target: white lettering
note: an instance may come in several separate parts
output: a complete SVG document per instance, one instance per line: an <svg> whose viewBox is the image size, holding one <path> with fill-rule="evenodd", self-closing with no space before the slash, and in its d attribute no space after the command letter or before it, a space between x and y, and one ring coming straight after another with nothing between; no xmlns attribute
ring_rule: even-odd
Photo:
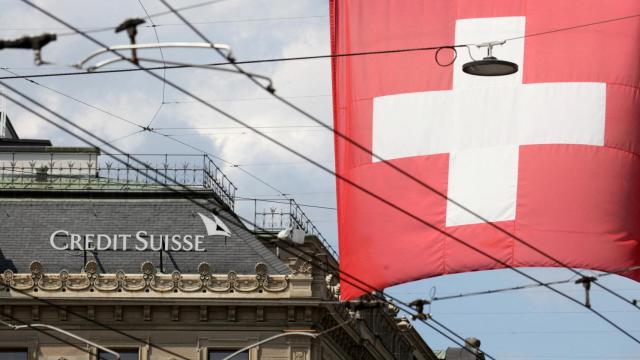
<svg viewBox="0 0 640 360"><path fill-rule="evenodd" d="M57 230L50 235L50 245L57 250L82 250L97 251L116 250L127 251L133 250L140 251L183 251L187 252L192 251L202 252L206 251L204 244L205 235L187 235L173 234L149 235L147 231L138 231L135 235L127 234L83 234L85 235L71 233L65 230ZM135 240L135 242L129 249L129 240ZM69 239L55 239L64 236L69 237Z"/></svg>
<svg viewBox="0 0 640 360"><path fill-rule="evenodd" d="M96 235L92 234L86 234L85 237L84 246L85 244L84 250L95 250L95 247L93 246L94 236Z"/></svg>
<svg viewBox="0 0 640 360"><path fill-rule="evenodd" d="M126 234L124 235L120 235L122 240L122 250L127 250L127 242L131 237L131 235L130 234Z"/></svg>
<svg viewBox="0 0 640 360"><path fill-rule="evenodd" d="M196 235L195 238L195 251L202 252L200 251L205 251L205 249L200 247L204 238L204 236L202 235Z"/></svg>
<svg viewBox="0 0 640 360"><path fill-rule="evenodd" d="M78 234L71 234L71 250L82 250L81 239L83 238Z"/></svg>
<svg viewBox="0 0 640 360"><path fill-rule="evenodd" d="M97 242L96 249L99 251L108 250L111 245L112 240L110 236L105 234L98 234L97 237Z"/></svg>
<svg viewBox="0 0 640 360"><path fill-rule="evenodd" d="M63 230L58 230L53 233L50 238L50 243L53 248L57 250L64 250L68 249L69 245L70 244L66 244L63 246L57 246L55 241L55 237L59 234L66 236L69 236L69 233L67 231Z"/></svg>
<svg viewBox="0 0 640 360"><path fill-rule="evenodd" d="M182 247L182 250L185 251L192 251L193 249L193 245L191 242L192 236L188 235L187 235L183 237L183 241L184 243Z"/></svg>
<svg viewBox="0 0 640 360"><path fill-rule="evenodd" d="M162 250L162 246L163 238L162 236L152 235L150 235L150 239L149 241L150 245L150 249L153 251L158 251Z"/></svg>
<svg viewBox="0 0 640 360"><path fill-rule="evenodd" d="M135 249L139 251L144 251L148 248L149 244L147 240L143 238L143 236L147 236L147 232L145 231L140 231L136 233L136 239L140 244L135 244Z"/></svg>
<svg viewBox="0 0 640 360"><path fill-rule="evenodd" d="M177 251L181 250L182 246L182 244L180 241L180 235L173 235L171 239L172 244L171 246L171 250L173 251Z"/></svg>

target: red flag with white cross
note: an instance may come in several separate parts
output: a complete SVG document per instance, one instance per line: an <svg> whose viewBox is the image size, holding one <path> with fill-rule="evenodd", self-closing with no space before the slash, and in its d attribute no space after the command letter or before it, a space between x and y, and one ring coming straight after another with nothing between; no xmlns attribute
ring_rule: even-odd
<svg viewBox="0 0 640 360"><path fill-rule="evenodd" d="M540 267L563 266L617 272L640 264L640 0L331 0L332 52L341 54L383 51L379 54L333 57L334 128L354 142L335 136L336 172L346 180L337 179L338 217L343 299L350 299L377 288L440 275L506 267ZM518 64L520 71L508 76L482 77L463 73L462 64L485 57L487 50L474 45L507 39L506 43L492 47L494 57ZM394 50L454 45L470 44L457 49L457 57L451 66L440 66L435 60L435 51L383 52ZM453 51L446 48L438 54L440 64L452 61ZM621 273L638 280L639 270Z"/></svg>

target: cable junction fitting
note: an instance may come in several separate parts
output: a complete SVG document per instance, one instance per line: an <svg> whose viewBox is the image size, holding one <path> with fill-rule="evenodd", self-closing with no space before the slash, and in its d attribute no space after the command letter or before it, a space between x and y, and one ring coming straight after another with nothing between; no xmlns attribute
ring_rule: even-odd
<svg viewBox="0 0 640 360"><path fill-rule="evenodd" d="M58 38L56 34L46 33L41 35L35 36L25 36L17 39L11 40L4 40L0 39L0 50L7 48L18 49L30 49L34 51L34 63L37 65L49 64L51 63L42 60L42 56L41 52L42 48L50 42L54 41Z"/></svg>
<svg viewBox="0 0 640 360"><path fill-rule="evenodd" d="M146 21L140 18L131 18L126 20L115 28L115 34L126 30L130 40L131 45L136 45L137 26L145 23ZM138 65L138 60L135 46L133 47L131 49L131 60L134 64Z"/></svg>
<svg viewBox="0 0 640 360"><path fill-rule="evenodd" d="M591 308L590 297L590 293L591 283L597 281L597 278L592 276L585 276L575 281L575 284L582 284L585 290L585 305L587 308Z"/></svg>
<svg viewBox="0 0 640 360"><path fill-rule="evenodd" d="M408 304L410 305L409 306L415 309L417 313L418 314L412 315L412 320L416 320L417 319L422 320L426 320L432 317L430 313L425 314L424 311L424 306L427 305L431 305L431 301L430 300L422 299L417 299Z"/></svg>

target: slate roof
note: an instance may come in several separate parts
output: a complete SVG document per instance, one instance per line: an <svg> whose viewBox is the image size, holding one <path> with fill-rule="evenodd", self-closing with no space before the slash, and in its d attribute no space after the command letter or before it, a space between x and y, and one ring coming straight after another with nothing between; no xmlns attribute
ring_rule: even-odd
<svg viewBox="0 0 640 360"><path fill-rule="evenodd" d="M208 215L205 210L182 198L168 193L136 194L124 192L100 193L96 194L91 192L63 193L49 190L38 193L0 191L0 271L10 269L16 272L28 272L30 263L37 260L42 263L44 272L58 272L64 269L70 272L80 272L83 266L84 251L56 250L50 245L50 237L53 232L60 229L79 234L135 234L142 229L150 234L179 234L206 235L206 229L198 213ZM197 273L197 267L202 262L208 262L216 273L225 273L232 271L242 274L254 274L257 262L266 263L270 274L290 274L289 268L270 251L250 232L242 226L238 226L239 221L233 213L218 206L218 215L233 233L228 239L222 236L205 236L204 241L205 252L163 252L163 262L164 272L169 273L175 270L185 273ZM139 273L142 262L151 261L159 270L160 266L160 252L156 251L87 251L87 260L96 260L102 273L111 273L122 270L128 273ZM209 201L215 201L212 196L207 196Z"/></svg>

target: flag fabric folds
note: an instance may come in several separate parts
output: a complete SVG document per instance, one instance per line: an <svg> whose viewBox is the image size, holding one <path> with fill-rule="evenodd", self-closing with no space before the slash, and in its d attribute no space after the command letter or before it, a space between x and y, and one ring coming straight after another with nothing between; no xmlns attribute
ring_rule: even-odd
<svg viewBox="0 0 640 360"><path fill-rule="evenodd" d="M377 288L445 274L501 268L506 264L515 267L549 267L562 265L535 250L542 251L569 267L615 271L640 264L640 15L640 3L636 0L485 0L334 0L330 1L332 51L334 55L443 46L437 54L433 49L333 57L334 128L359 145L335 135L336 172L349 181L337 179L338 217L343 299L351 299ZM506 40L505 44L492 46L493 57L519 64L518 73L499 77L480 77L462 73L462 64L487 57L487 48L476 45ZM640 280L640 271L626 271L623 275ZM392 168L390 164L410 174L413 179ZM462 243L496 258L490 259Z"/></svg>

